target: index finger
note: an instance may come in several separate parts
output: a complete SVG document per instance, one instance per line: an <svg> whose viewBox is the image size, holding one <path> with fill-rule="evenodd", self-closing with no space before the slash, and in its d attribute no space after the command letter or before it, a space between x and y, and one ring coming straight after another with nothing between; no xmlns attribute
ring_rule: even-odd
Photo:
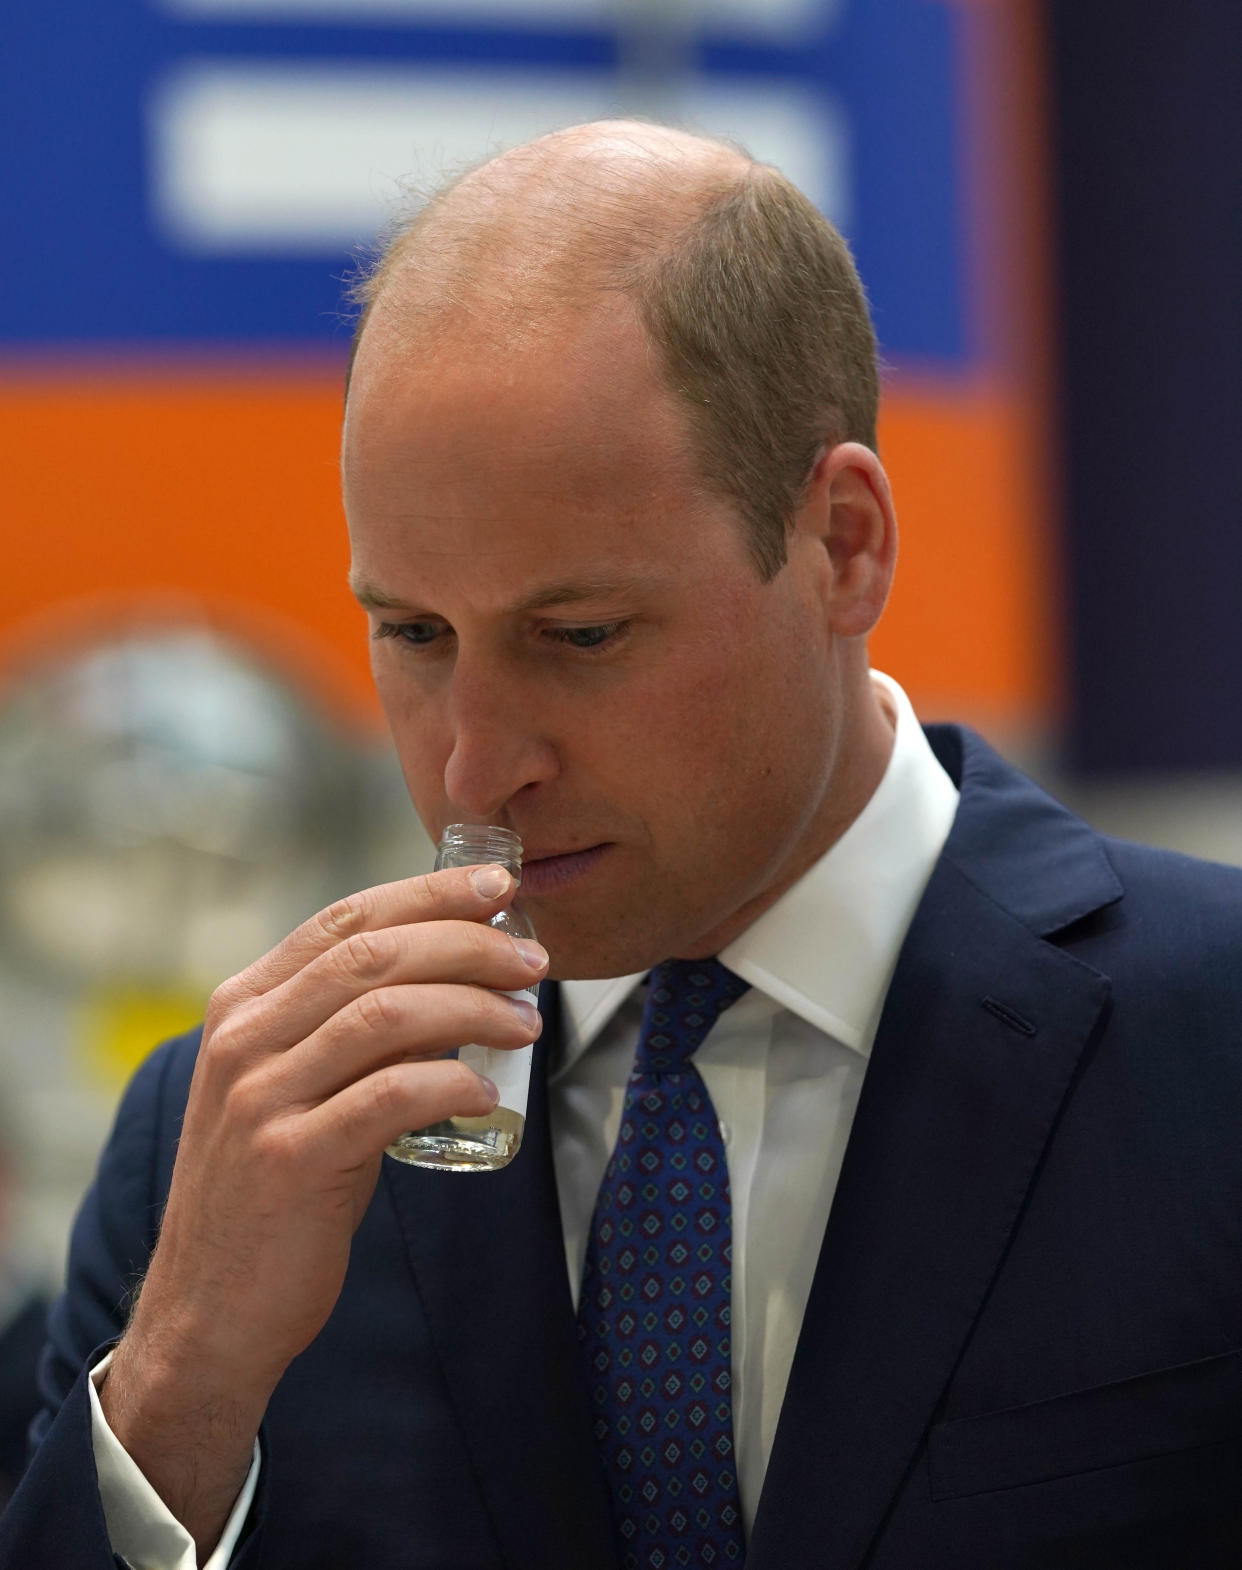
<svg viewBox="0 0 1242 1570"><path fill-rule="evenodd" d="M501 865L450 868L369 888L337 901L316 913L265 955L230 980L216 995L227 1003L261 996L296 975L310 962L358 932L446 919L487 921L507 905L516 886L513 876Z"/></svg>

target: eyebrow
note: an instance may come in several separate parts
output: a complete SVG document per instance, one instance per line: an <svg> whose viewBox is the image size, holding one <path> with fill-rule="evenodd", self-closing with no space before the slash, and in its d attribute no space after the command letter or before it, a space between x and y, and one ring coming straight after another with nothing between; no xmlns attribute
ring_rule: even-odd
<svg viewBox="0 0 1242 1570"><path fill-rule="evenodd" d="M393 598L365 580L357 579L351 571L348 580L351 592L365 610L389 610L402 608L402 602Z"/></svg>
<svg viewBox="0 0 1242 1570"><path fill-rule="evenodd" d="M588 579L568 580L546 586L509 607L510 613L518 614L580 602L652 590L657 580L648 575L634 574L621 576L602 576ZM367 610L402 610L412 608L408 602L395 598L366 580L356 578L350 573L350 588L356 599Z"/></svg>

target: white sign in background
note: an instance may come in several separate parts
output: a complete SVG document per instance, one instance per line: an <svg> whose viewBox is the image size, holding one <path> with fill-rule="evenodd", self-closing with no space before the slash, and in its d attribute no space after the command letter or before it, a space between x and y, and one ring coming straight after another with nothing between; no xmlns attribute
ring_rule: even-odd
<svg viewBox="0 0 1242 1570"><path fill-rule="evenodd" d="M182 66L164 79L148 106L152 162L152 199L155 224L172 245L201 254L323 254L365 243L403 208L409 183L421 190L498 151L553 129L628 111L617 78L598 74L426 66L390 68L213 63ZM756 157L779 166L839 226L849 231L849 151L846 118L824 94L787 82L732 82L688 77L677 95L678 123L739 141Z"/></svg>

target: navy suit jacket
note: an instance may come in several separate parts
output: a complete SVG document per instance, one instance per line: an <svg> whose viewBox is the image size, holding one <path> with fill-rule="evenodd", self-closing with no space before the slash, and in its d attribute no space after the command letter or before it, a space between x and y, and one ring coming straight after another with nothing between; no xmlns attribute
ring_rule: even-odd
<svg viewBox="0 0 1242 1570"><path fill-rule="evenodd" d="M1242 873L1100 838L965 731L934 727L932 744L963 792L955 824L909 931L889 991L823 1243L747 1557L747 1570L1044 1570L1232 1567L1242 1560ZM604 1493L579 1374L541 1072L536 1072L525 1149L509 1169L479 1180L388 1164L357 1236L341 1300L319 1338L288 1370L266 1414L262 1488L237 1565L252 1570L617 1570ZM54 1311L43 1376L49 1408L33 1463L0 1528L0 1565L28 1570L112 1570L93 1472L83 1365L119 1331L123 1303L154 1243L196 1048L194 1036L163 1046L135 1077L74 1234L67 1291ZM554 987L538 1061L558 1035Z"/></svg>
<svg viewBox="0 0 1242 1570"><path fill-rule="evenodd" d="M9 1321L0 1330L0 1510L10 1496L25 1466L27 1429L41 1404L36 1385L36 1367L46 1336L48 1301L37 1291L32 1291Z"/></svg>

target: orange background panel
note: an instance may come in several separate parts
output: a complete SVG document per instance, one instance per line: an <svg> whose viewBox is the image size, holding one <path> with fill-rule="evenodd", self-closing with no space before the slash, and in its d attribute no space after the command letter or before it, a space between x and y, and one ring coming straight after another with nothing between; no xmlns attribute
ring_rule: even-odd
<svg viewBox="0 0 1242 1570"><path fill-rule="evenodd" d="M367 718L379 716L370 688L365 620L345 588L348 555L337 473L342 381L336 366L236 372L190 364L171 374L164 368L73 377L59 371L0 378L0 408L7 457L0 478L5 568L0 580L0 660L33 637L60 645L118 616L174 619L197 613L237 630L264 656L337 706Z"/></svg>
<svg viewBox="0 0 1242 1570"><path fill-rule="evenodd" d="M1055 717L1059 694L1059 621L1054 566L1056 548L1047 501L1047 455L1034 412L1020 395L999 386L927 384L893 386L885 397L880 430L881 452L894 489L899 523L898 569L892 598L872 643L873 662L902 681L925 718L954 717L1010 733L1042 731Z"/></svg>
<svg viewBox="0 0 1242 1570"><path fill-rule="evenodd" d="M233 373L196 367L71 375L57 370L0 377L6 461L0 474L0 516L4 521L4 571L0 575L0 671L40 641L61 648L111 622L204 616L239 633L264 657L347 713L368 723L378 718L369 678L365 621L345 589L348 553L338 494L337 459L341 391L336 366ZM1014 728L1043 722L1054 696L1047 568L1030 412L1004 391L949 382L909 384L897 379L887 393L881 440L903 523L897 589L874 645L875 662L899 678L924 710Z"/></svg>

